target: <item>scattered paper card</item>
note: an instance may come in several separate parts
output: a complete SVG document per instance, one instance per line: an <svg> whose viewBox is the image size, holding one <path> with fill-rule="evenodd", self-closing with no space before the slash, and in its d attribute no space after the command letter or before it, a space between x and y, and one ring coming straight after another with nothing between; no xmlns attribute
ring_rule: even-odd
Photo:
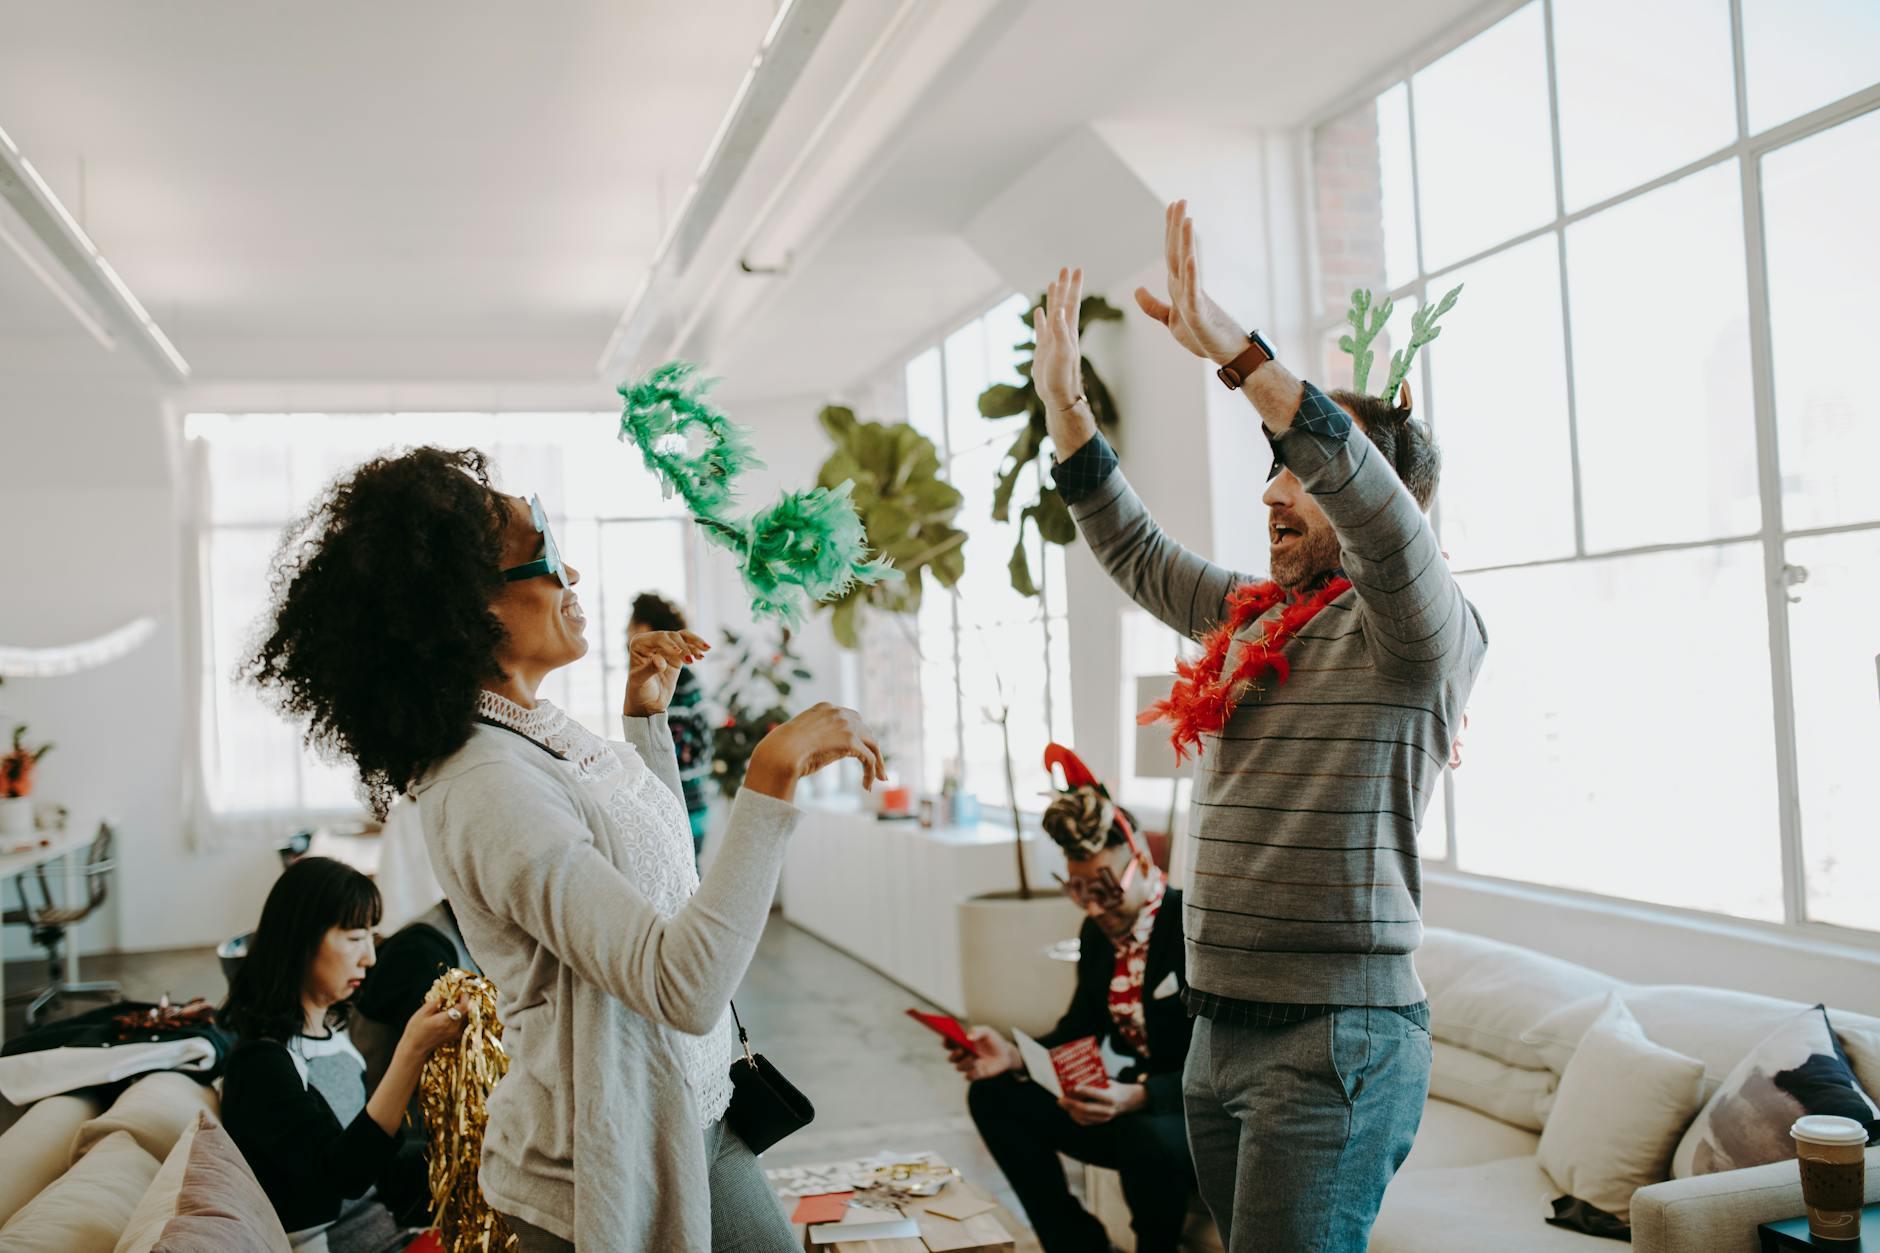
<svg viewBox="0 0 1880 1253"><path fill-rule="evenodd" d="M920 1239L920 1228L914 1220L902 1219L894 1223L872 1224L858 1230L845 1223L829 1223L809 1228L809 1243L817 1246L851 1242L904 1239Z"/></svg>
<svg viewBox="0 0 1880 1253"><path fill-rule="evenodd" d="M807 1225L840 1222L847 1212L854 1192L838 1192L802 1197L790 1219L793 1223Z"/></svg>
<svg viewBox="0 0 1880 1253"><path fill-rule="evenodd" d="M996 1202L961 1195L930 1203L925 1206L925 1212L962 1223L998 1208Z"/></svg>

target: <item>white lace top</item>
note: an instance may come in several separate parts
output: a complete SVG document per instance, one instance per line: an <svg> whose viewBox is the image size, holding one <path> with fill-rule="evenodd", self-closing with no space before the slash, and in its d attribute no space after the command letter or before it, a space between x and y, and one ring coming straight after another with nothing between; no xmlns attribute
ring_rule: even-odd
<svg viewBox="0 0 1880 1253"><path fill-rule="evenodd" d="M550 702L540 701L529 710L487 690L479 698L478 713L543 744L566 757L578 782L600 801L622 833L629 863L617 866L662 916L670 918L689 900L699 886L688 816L683 804L630 745L603 740ZM698 1037L669 1027L663 1028L683 1054L701 1125L707 1126L723 1117L732 1097L729 1069L739 1050L728 1010L708 1033Z"/></svg>

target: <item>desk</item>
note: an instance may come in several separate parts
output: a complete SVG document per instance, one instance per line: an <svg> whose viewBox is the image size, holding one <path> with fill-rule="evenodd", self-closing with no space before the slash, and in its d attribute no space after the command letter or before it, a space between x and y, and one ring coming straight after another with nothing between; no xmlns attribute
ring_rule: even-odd
<svg viewBox="0 0 1880 1253"><path fill-rule="evenodd" d="M11 846L0 845L0 896L9 893L8 884L17 876L54 861L64 859L65 890L69 896L81 889L78 858L92 843L95 833L87 831L58 830L40 833L32 843L17 842ZM78 955L75 928L67 930L64 947L64 959L68 980L78 980ZM0 998L4 998L4 961L0 959ZM0 1042L4 1041L4 1015L0 1013Z"/></svg>

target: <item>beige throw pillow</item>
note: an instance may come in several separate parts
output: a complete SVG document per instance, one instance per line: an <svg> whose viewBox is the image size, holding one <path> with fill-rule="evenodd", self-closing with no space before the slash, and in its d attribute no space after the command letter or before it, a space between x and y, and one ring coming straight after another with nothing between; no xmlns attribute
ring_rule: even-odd
<svg viewBox="0 0 1880 1253"><path fill-rule="evenodd" d="M1616 992L1578 1044L1563 1075L1537 1151L1539 1165L1563 1192L1628 1222L1631 1197L1638 1188L1667 1179L1678 1141L1703 1102L1704 1064L1650 1042Z"/></svg>
<svg viewBox="0 0 1880 1253"><path fill-rule="evenodd" d="M14 1216L0 1232L0 1253L112 1253L138 1202L157 1172L158 1164L127 1132L118 1131L98 1142L88 1153Z"/></svg>
<svg viewBox="0 0 1880 1253"><path fill-rule="evenodd" d="M1556 1088L1556 1076L1552 1070L1521 1069L1463 1047L1435 1041L1430 1079L1430 1095L1474 1110L1523 1129L1538 1132L1543 1129L1545 1112Z"/></svg>

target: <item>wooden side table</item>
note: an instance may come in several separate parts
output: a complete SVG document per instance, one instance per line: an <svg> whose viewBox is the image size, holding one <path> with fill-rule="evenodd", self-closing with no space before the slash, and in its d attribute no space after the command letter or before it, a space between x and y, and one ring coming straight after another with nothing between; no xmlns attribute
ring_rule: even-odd
<svg viewBox="0 0 1880 1253"><path fill-rule="evenodd" d="M1880 1250L1880 1204L1870 1204L1861 1210L1860 1239L1841 1241L1816 1240L1811 1237L1806 1216L1773 1223L1765 1223L1758 1227L1761 1253L1787 1253L1792 1250L1841 1250L1845 1253L1858 1253L1860 1249Z"/></svg>

